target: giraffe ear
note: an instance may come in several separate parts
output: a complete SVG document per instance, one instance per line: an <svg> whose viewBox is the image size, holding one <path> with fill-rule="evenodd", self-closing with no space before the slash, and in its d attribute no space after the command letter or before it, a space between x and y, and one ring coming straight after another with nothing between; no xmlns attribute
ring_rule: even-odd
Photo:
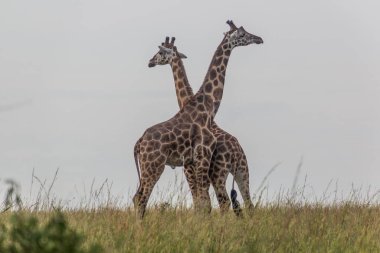
<svg viewBox="0 0 380 253"><path fill-rule="evenodd" d="M183 59L186 59L188 57L182 53L178 52L179 57Z"/></svg>
<svg viewBox="0 0 380 253"><path fill-rule="evenodd" d="M230 34L230 38L233 38L238 36L238 30L236 30Z"/></svg>
<svg viewBox="0 0 380 253"><path fill-rule="evenodd" d="M245 32L245 30L242 26L238 28L237 32L238 36L242 36Z"/></svg>

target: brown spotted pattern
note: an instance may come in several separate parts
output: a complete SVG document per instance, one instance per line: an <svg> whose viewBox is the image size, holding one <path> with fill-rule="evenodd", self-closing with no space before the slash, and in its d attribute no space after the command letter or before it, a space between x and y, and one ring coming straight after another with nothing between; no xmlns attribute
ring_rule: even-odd
<svg viewBox="0 0 380 253"><path fill-rule="evenodd" d="M237 40L242 41L236 36L238 29L230 24L231 30L227 32L218 48L212 60L204 81L198 92L188 100L188 101L175 116L164 122L155 125L147 129L142 136L137 142L134 150L135 154L135 159L140 178L140 182L139 187L133 199L138 215L142 218L145 212L147 203L154 186L163 172L165 165L178 166L183 166L192 170L192 175L187 175L192 181L195 199L194 204L196 210L202 210L207 211L211 210L211 203L208 191L210 183L209 172L214 151L217 145L216 137L212 132L212 123L221 101L223 93L224 81L226 68L231 51L234 47L247 45L244 41L239 44L234 43ZM210 74L213 70L217 72L214 78L211 78ZM255 36L248 33L243 36Z"/></svg>
<svg viewBox="0 0 380 253"><path fill-rule="evenodd" d="M209 176L218 200L220 208L224 211L230 207L230 200L226 188L226 181L229 173L233 174L247 207L253 207L250 197L249 182L249 173L247 160L243 150L237 139L233 136L219 127L213 121L211 130L217 140L216 148L213 153L209 172ZM160 65L170 64L173 74L178 104L181 109L194 94L187 78L186 72L181 58L183 58L174 45L174 38L172 38L172 42L168 43L169 39L167 36L165 43L161 45L170 50L160 51L149 61L158 63ZM193 197L196 193L192 168L184 168L185 174ZM216 75L216 71L212 70L210 77L215 79ZM197 109L201 111L204 110L202 104L198 104ZM162 54L166 54L165 61L160 61ZM228 67L222 63L221 69Z"/></svg>

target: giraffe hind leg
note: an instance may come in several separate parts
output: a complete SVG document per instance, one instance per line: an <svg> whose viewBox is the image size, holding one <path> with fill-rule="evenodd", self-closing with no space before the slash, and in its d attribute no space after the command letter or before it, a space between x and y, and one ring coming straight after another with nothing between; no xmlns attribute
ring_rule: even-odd
<svg viewBox="0 0 380 253"><path fill-rule="evenodd" d="M209 173L210 179L216 194L220 209L221 209L222 213L225 213L229 208L231 204L226 188L226 182L228 175L228 170L226 169L226 165L224 164L219 163L217 157L212 163Z"/></svg>
<svg viewBox="0 0 380 253"><path fill-rule="evenodd" d="M190 189L192 195L193 201L194 204L196 200L197 189L196 188L196 182L194 166L192 165L185 165L184 168L184 173Z"/></svg>
<svg viewBox="0 0 380 253"><path fill-rule="evenodd" d="M211 150L206 146L200 145L195 148L195 159L194 163L195 167L196 191L196 199L194 205L196 210L208 213L212 212L211 211L211 200L209 195L210 179L208 173L210 166L211 159L212 155Z"/></svg>
<svg viewBox="0 0 380 253"><path fill-rule="evenodd" d="M246 165L242 165L233 173L234 175L234 179L238 186L240 192L244 201L244 204L246 208L248 208L249 211L253 210L254 205L253 204L250 195L249 181L249 177L248 166Z"/></svg>
<svg viewBox="0 0 380 253"><path fill-rule="evenodd" d="M133 199L134 204L137 211L137 214L140 219L142 219L145 213L148 200L151 194L154 187L161 175L165 167L165 163L158 166L154 166L154 162L152 163L146 163L141 164L141 180L140 185Z"/></svg>

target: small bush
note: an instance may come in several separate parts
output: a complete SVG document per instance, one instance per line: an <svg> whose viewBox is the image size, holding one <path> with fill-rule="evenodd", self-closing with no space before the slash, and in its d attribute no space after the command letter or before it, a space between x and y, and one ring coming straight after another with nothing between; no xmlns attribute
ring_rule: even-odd
<svg viewBox="0 0 380 253"><path fill-rule="evenodd" d="M36 217L27 217L19 213L13 215L7 227L5 224L0 224L0 252L3 253L95 253L102 252L100 246L96 245L92 245L89 249L85 249L82 245L83 241L83 237L75 231L69 227L64 215L60 212L56 212L49 220L46 224L42 225Z"/></svg>

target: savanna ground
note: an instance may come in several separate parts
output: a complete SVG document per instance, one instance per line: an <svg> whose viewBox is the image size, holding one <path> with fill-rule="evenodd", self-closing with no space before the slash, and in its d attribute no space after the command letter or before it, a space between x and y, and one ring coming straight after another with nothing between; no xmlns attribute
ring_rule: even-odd
<svg viewBox="0 0 380 253"><path fill-rule="evenodd" d="M302 187L287 194L279 194L277 198L272 201L261 201L261 194L255 200L256 207L251 215L245 211L243 218L237 218L232 211L222 215L218 208L214 208L210 214L196 214L187 203L179 201L178 194L174 203L158 201L150 206L143 221L137 219L133 208L129 204L123 206L109 195L100 203L94 204L101 195L100 191L94 190L87 202L76 208L64 207L58 208L60 203L49 196L51 188L41 184L41 189L36 202L31 205L22 204L17 198L17 189L13 190L12 195L8 195L1 208L0 221L9 231L16 217L26 220L33 216L38 219L38 227L50 222L59 208L71 230L83 235L80 248L87 249L96 244L100 246L97 252L380 252L380 206L378 201L377 192L371 195L361 194L355 191L346 199L327 201L323 199L310 201L304 199ZM9 243L10 239L5 239L4 243Z"/></svg>

